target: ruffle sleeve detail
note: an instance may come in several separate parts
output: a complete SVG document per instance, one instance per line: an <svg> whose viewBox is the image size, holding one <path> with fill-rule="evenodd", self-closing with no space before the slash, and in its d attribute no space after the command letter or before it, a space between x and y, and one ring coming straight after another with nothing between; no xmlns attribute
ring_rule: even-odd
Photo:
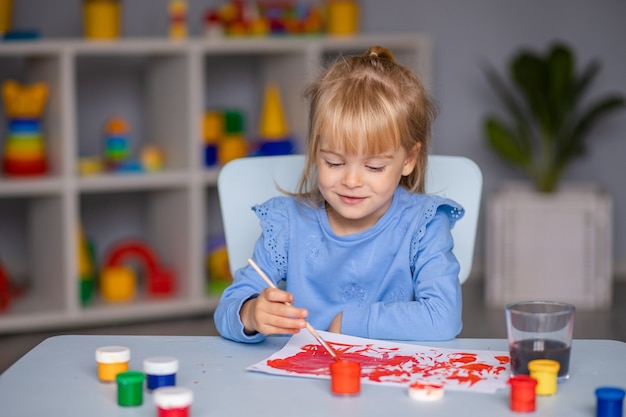
<svg viewBox="0 0 626 417"><path fill-rule="evenodd" d="M453 228L456 222L462 218L465 212L464 208L454 201L453 200L437 196L430 196L429 201L425 204L424 209L421 215L420 226L417 230L417 233L412 237L410 258L414 260L419 249L419 243L424 236L426 232L427 227L439 212L446 215L451 229Z"/></svg>
<svg viewBox="0 0 626 417"><path fill-rule="evenodd" d="M262 231L263 247L267 251L272 262L275 266L281 279L286 279L287 275L287 258L289 242L289 221L288 210L286 206L290 201L284 197L279 197L269 200L262 204L257 205L252 208L260 220Z"/></svg>

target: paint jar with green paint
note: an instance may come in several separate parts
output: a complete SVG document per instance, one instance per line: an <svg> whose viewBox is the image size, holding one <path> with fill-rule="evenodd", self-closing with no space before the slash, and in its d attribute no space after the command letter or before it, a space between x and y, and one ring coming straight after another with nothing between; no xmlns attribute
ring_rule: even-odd
<svg viewBox="0 0 626 417"><path fill-rule="evenodd" d="M121 406L140 406L143 402L143 384L145 380L145 374L137 371L128 371L117 374L116 378L118 389L118 404Z"/></svg>

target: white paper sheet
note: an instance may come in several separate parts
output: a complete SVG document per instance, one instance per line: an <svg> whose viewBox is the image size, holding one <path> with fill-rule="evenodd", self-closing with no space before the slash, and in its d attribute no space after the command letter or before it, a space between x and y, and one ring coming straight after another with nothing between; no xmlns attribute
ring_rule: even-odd
<svg viewBox="0 0 626 417"><path fill-rule="evenodd" d="M438 382L444 384L445 389L487 393L492 393L505 386L509 377L509 353L504 351L472 350L454 350L411 344L361 338L320 331L320 335L337 351L341 359L355 361L361 364L361 383L407 386L414 381ZM298 334L293 336L283 348L269 357L247 368L248 370L278 375L312 378L330 378L329 367L333 360L329 353L306 331L302 331Z"/></svg>

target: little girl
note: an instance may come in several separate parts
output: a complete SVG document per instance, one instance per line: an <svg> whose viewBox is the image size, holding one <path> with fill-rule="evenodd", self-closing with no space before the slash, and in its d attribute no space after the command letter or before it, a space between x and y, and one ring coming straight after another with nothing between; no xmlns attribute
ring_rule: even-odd
<svg viewBox="0 0 626 417"><path fill-rule="evenodd" d="M305 92L311 104L305 166L297 193L274 198L253 208L260 220L263 232L256 244L252 258L273 281L285 290L270 288L250 265L237 270L232 285L225 290L215 313L215 325L223 337L242 342L259 342L268 334L294 334L304 328L306 319L317 329L369 338L428 341L453 339L461 330L461 290L458 278L459 265L452 251L453 241L450 230L463 213L463 208L449 199L423 194L430 133L436 109L416 75L396 62L387 49L375 45L363 55L339 60L328 68Z"/></svg>

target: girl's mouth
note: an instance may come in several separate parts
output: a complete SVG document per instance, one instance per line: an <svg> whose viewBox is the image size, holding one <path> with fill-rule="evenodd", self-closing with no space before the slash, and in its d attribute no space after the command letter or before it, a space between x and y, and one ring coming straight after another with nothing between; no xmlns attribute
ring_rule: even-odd
<svg viewBox="0 0 626 417"><path fill-rule="evenodd" d="M340 198L343 203L350 205L354 205L359 203L365 200L365 197L360 197L343 195L339 195Z"/></svg>

